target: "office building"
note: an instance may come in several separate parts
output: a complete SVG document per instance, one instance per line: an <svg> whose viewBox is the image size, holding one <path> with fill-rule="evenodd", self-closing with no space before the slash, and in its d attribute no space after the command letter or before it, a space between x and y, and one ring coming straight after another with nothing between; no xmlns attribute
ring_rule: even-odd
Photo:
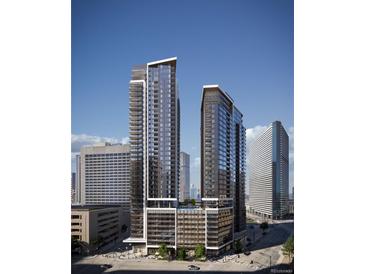
<svg viewBox="0 0 365 274"><path fill-rule="evenodd" d="M129 90L129 119L130 153L131 160L130 164L131 196L130 208L131 212L131 237L124 242L132 243L135 252L154 253L161 243L166 243L168 248L176 248L176 211L178 203L179 187L180 125L180 111L178 90L176 80L176 58L170 58L133 67Z"/></svg>
<svg viewBox="0 0 365 274"><path fill-rule="evenodd" d="M269 126L267 130L263 133L255 140L250 148L249 163L250 205L252 213L259 215L264 219L283 219L287 213L289 185L288 142L288 135L280 121L275 121Z"/></svg>
<svg viewBox="0 0 365 274"><path fill-rule="evenodd" d="M76 174L77 173L73 172L71 174L71 203L74 204L76 199Z"/></svg>
<svg viewBox="0 0 365 274"><path fill-rule="evenodd" d="M206 248L208 254L216 254L228 249L232 248L233 241L237 239L244 241L245 233L245 158L245 129L242 123L243 116L235 106L232 98L217 85L205 85L203 89L201 108L201 189L202 201L204 205L206 214Z"/></svg>
<svg viewBox="0 0 365 274"><path fill-rule="evenodd" d="M79 154L77 154L75 160L76 165L75 180L75 204L80 204L81 202L82 191L81 184L81 159Z"/></svg>
<svg viewBox="0 0 365 274"><path fill-rule="evenodd" d="M122 205L125 207L129 207L130 184L129 180L130 176L130 158L129 145L103 143L81 147L80 156L81 182L81 204L92 205L102 204L103 205Z"/></svg>
<svg viewBox="0 0 365 274"><path fill-rule="evenodd" d="M106 205L73 205L71 208L71 235L73 239L86 243L85 247L93 248L96 243L102 246L115 241L128 235L129 219L129 215L120 206Z"/></svg>
<svg viewBox="0 0 365 274"><path fill-rule="evenodd" d="M178 208L177 213L177 245L188 250L194 250L198 244L205 244L205 223L206 225L205 219L206 217L205 210L198 206L196 207Z"/></svg>
<svg viewBox="0 0 365 274"><path fill-rule="evenodd" d="M184 152L180 152L180 171L179 192L179 201L183 203L186 199L190 199L190 155Z"/></svg>
<svg viewBox="0 0 365 274"><path fill-rule="evenodd" d="M288 202L287 208L288 212L288 214L293 215L294 213L294 201L293 199L289 199Z"/></svg>

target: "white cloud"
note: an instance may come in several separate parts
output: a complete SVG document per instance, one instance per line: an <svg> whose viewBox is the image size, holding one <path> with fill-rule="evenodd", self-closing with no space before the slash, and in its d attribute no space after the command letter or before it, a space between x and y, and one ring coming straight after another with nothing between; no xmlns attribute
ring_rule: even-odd
<svg viewBox="0 0 365 274"><path fill-rule="evenodd" d="M102 142L118 143L122 143L125 144L129 142L129 138L127 137L121 138L123 139L119 139L112 137L107 137L95 136L84 134L76 135L78 134L72 134L71 141L71 151L74 153L80 152L81 147L86 145L90 145ZM73 153L72 157L75 157Z"/></svg>
<svg viewBox="0 0 365 274"><path fill-rule="evenodd" d="M262 126L258 125L253 128L250 128L246 129L246 146L248 150L254 140L264 132L268 127L269 126Z"/></svg>
<svg viewBox="0 0 365 274"><path fill-rule="evenodd" d="M193 167L196 168L200 168L200 157L195 157L193 163Z"/></svg>
<svg viewBox="0 0 365 274"><path fill-rule="evenodd" d="M121 142L122 144L126 144L129 143L129 137L123 137Z"/></svg>

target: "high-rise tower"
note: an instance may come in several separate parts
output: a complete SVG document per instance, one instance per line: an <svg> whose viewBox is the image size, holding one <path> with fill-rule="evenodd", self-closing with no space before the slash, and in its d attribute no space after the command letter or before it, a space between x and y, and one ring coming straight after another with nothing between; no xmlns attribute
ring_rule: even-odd
<svg viewBox="0 0 365 274"><path fill-rule="evenodd" d="M245 198L244 194L245 176L245 129L242 124L242 114L234 105L233 99L217 85L205 85L203 89L201 109L201 187L202 199L206 211L207 219L207 230L206 247L208 251L218 252L233 242L233 240L244 236L245 226Z"/></svg>
<svg viewBox="0 0 365 274"><path fill-rule="evenodd" d="M162 60L148 63L144 65L136 66L132 69L132 78L130 82L129 95L130 100L129 113L129 122L131 165L131 237L125 241L133 243L134 249L145 252L150 250L154 251L162 242L171 248L176 248L176 209L178 204L179 188L180 121L180 113L179 98L176 79L176 57Z"/></svg>
<svg viewBox="0 0 365 274"><path fill-rule="evenodd" d="M184 202L185 200L190 198L190 155L184 152L180 152L180 171L179 192L179 200L180 202Z"/></svg>
<svg viewBox="0 0 365 274"><path fill-rule="evenodd" d="M280 121L275 121L269 126L267 130L256 139L250 148L249 159L250 206L253 212L265 219L279 219L284 218L287 213L287 205L289 188L288 139L288 135L285 130Z"/></svg>

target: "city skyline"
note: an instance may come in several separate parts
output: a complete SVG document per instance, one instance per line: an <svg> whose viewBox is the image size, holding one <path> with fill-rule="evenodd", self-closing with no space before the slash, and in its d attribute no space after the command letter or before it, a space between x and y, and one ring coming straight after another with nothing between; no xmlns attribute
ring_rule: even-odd
<svg viewBox="0 0 365 274"><path fill-rule="evenodd" d="M191 155L191 184L199 188L200 183L200 163L199 124L198 120L201 88L204 84L217 83L233 96L236 104L243 114L247 131L247 147L260 130L274 120L281 120L292 140L293 124L293 5L290 0L279 3L270 0L257 3L253 1L231 1L228 5L215 1L191 3L195 9L187 9L183 4L175 2L180 11L169 24L164 24L163 18L155 15L165 13L172 8L171 3L160 1L151 3L145 2L146 10L138 10L133 2L97 1L79 1L72 1L72 148L73 156L78 152L82 144L92 144L99 141L124 142L128 141L128 87L130 67L135 64L177 56L179 60L178 79L181 102L181 149ZM210 20L209 14L219 10L225 19L224 24ZM158 38L148 31L150 21L160 28ZM145 47L140 32L147 32L144 36L154 47ZM133 20L137 14L141 13L138 21ZM196 31L185 32L190 27ZM159 39L170 35L171 39ZM234 43L224 43L234 39ZM72 166L73 172L75 164L73 159ZM187 16L192 19L186 23ZM293 161L291 156L291 170Z"/></svg>

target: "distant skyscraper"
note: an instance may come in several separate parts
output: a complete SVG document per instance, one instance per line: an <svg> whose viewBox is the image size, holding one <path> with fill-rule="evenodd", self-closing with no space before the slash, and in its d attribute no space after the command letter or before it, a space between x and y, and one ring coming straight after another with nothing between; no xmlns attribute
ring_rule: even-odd
<svg viewBox="0 0 365 274"><path fill-rule="evenodd" d="M81 204L92 205L102 204L105 205L122 205L129 208L130 182L130 158L129 145L116 144L112 145L108 143L102 143L91 146L85 146L81 148L80 156L81 162Z"/></svg>
<svg viewBox="0 0 365 274"><path fill-rule="evenodd" d="M180 152L180 172L179 193L179 198L180 202L184 202L185 199L189 199L190 197L190 155L184 152Z"/></svg>
<svg viewBox="0 0 365 274"><path fill-rule="evenodd" d="M81 182L81 160L80 155L76 155L76 166L75 191L75 203L80 204L81 202L82 191Z"/></svg>
<svg viewBox="0 0 365 274"><path fill-rule="evenodd" d="M155 252L160 244L164 243L170 248L176 248L176 210L178 203L180 139L180 106L176 78L176 57L136 66L132 70L132 78L130 82L129 95L130 102L129 107L129 126L131 150L131 237L125 241L133 244L134 250L144 252L148 251Z"/></svg>
<svg viewBox="0 0 365 274"><path fill-rule="evenodd" d="M75 203L76 193L76 174L77 173L73 172L70 174L72 175L71 178L71 203L73 204Z"/></svg>
<svg viewBox="0 0 365 274"><path fill-rule="evenodd" d="M228 245L232 245L233 240L237 237L243 238L245 229L245 193L244 189L245 183L245 129L242 124L242 115L239 110L235 107L232 98L225 92L220 89L218 85L203 86L203 91L201 109L201 190L202 200L206 207L207 221L207 235L206 248L208 252L217 253L225 249Z"/></svg>
<svg viewBox="0 0 365 274"><path fill-rule="evenodd" d="M256 139L250 148L249 163L250 202L251 210L264 218L275 219L283 218L287 213L287 206L289 187L288 142L288 135L280 121L276 121L271 124L267 130Z"/></svg>
<svg viewBox="0 0 365 274"><path fill-rule="evenodd" d="M193 199L197 199L198 190L195 184L192 184L190 190L190 198Z"/></svg>

